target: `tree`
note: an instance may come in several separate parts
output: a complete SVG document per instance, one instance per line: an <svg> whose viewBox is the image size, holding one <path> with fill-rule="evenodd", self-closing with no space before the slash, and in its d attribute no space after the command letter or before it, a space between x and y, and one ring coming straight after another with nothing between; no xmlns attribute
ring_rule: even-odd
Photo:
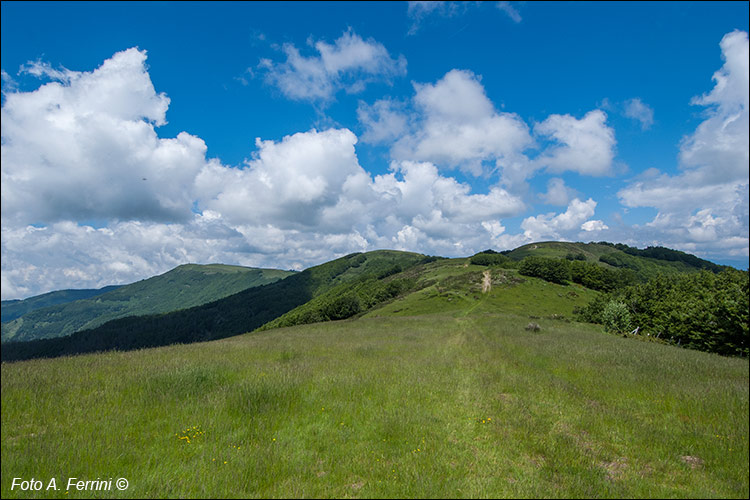
<svg viewBox="0 0 750 500"><path fill-rule="evenodd" d="M519 273L527 276L538 277L550 282L566 285L571 278L569 264L567 260L530 256L523 259L519 267Z"/></svg>

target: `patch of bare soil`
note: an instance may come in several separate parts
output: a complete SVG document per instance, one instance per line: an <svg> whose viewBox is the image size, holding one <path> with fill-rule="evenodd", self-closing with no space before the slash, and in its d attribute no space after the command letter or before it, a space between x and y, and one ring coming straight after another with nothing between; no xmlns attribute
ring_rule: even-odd
<svg viewBox="0 0 750 500"><path fill-rule="evenodd" d="M602 467L606 470L607 476L609 480L614 481L622 479L628 466L626 458L619 458L611 462L601 463Z"/></svg>
<svg viewBox="0 0 750 500"><path fill-rule="evenodd" d="M488 269L484 271L483 276L482 293L486 293L490 291L492 283L491 273L492 272Z"/></svg>
<svg viewBox="0 0 750 500"><path fill-rule="evenodd" d="M688 456L682 456L680 457L682 461L691 467L691 469L695 469L700 468L703 464L704 463L702 459L698 457L694 456Z"/></svg>

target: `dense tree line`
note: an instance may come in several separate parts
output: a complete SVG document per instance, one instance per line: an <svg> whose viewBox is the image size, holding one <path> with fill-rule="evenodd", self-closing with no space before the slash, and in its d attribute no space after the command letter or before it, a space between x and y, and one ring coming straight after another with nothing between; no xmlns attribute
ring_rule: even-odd
<svg viewBox="0 0 750 500"><path fill-rule="evenodd" d="M492 266L511 267L516 265L510 258L503 254L490 250L486 250L476 254L470 258L470 263L475 265L488 266Z"/></svg>
<svg viewBox="0 0 750 500"><path fill-rule="evenodd" d="M599 296L577 314L580 320L604 325L606 330L615 333L626 333L637 328L638 334L651 336L660 340L690 348L727 355L747 356L749 343L748 328L750 304L748 272L729 268L717 274L707 271L669 276L657 275L645 283L636 284Z"/></svg>
<svg viewBox="0 0 750 500"><path fill-rule="evenodd" d="M727 268L727 266L721 266L709 261L700 258L694 255L660 246L650 246L644 249L640 249L620 243L616 244L602 241L599 244L610 246L619 250L629 255L673 262L681 262L698 269L705 269L717 273ZM608 257L616 260L615 254L609 254ZM604 258L599 260L607 262ZM619 265L610 262L609 263L613 265ZM622 268L622 262L619 261Z"/></svg>
<svg viewBox="0 0 750 500"><path fill-rule="evenodd" d="M610 292L634 283L638 280L636 273L629 269L613 269L602 266L596 263L577 259L566 259L531 256L523 259L518 266L519 274L543 279L555 283L565 285L571 282L576 283L591 289L599 291Z"/></svg>
<svg viewBox="0 0 750 500"><path fill-rule="evenodd" d="M632 270L626 269L612 269L604 267L595 263L577 260L573 260L568 264L570 271L571 281L582 285L588 288L599 291L610 292L636 282L636 275Z"/></svg>
<svg viewBox="0 0 750 500"><path fill-rule="evenodd" d="M547 281L563 285L567 285L571 279L570 267L568 261L561 259L532 256L524 258L520 263L518 270L519 274L532 277L537 277Z"/></svg>

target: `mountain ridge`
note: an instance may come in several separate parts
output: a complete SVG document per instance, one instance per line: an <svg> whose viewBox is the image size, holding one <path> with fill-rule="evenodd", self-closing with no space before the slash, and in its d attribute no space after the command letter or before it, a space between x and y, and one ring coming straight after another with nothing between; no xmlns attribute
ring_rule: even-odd
<svg viewBox="0 0 750 500"><path fill-rule="evenodd" d="M407 310L415 314L434 307L453 309L458 303L473 308L480 303L483 265L509 269L495 274L499 284L510 284L529 280L533 283L546 283L545 288L553 285L543 272L526 263L565 262L568 278L559 281L559 287L572 286L571 280L577 283L574 288L562 288L555 292L560 297L567 296L592 298L591 293L607 292L630 283L646 282L651 276L706 272L702 260L684 253L667 249L661 259L639 255L640 250L608 243L539 242L502 252L487 250L472 257L450 259L394 250L378 250L364 253L356 252L307 269L277 282L245 290L215 301L170 312L116 319L66 337L26 342L8 342L3 345L3 360L43 356L54 356L112 349L128 349L211 340L255 330L363 316L395 300L403 300L412 305ZM522 293L522 301L514 306L518 311L540 309L547 314L562 315L549 307L530 307L535 301L546 300L552 304L559 303L555 297L535 290L535 285ZM437 263L428 269L430 263L446 260L446 266ZM575 307L581 308L587 304L576 300ZM475 291L471 279L479 283Z"/></svg>
<svg viewBox="0 0 750 500"><path fill-rule="evenodd" d="M251 287L272 282L293 274L289 271L217 264L184 264L159 275L118 287L90 297L38 308L2 324L2 342L32 340L67 336L78 331L94 328L111 320L129 316L164 313L213 301ZM25 300L32 302L38 298L33 297Z"/></svg>

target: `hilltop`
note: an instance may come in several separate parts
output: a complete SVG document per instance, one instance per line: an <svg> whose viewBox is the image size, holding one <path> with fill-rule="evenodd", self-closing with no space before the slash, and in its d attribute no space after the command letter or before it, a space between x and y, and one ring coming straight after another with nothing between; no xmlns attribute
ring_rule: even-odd
<svg viewBox="0 0 750 500"><path fill-rule="evenodd" d="M405 268L423 260L426 256L414 253L383 250L365 253L356 253L289 275L285 279L243 290L222 299L196 306L166 313L127 317L110 321L94 328L80 331L66 337L19 342L4 343L1 353L4 360L23 359L42 356L55 356L112 349L131 349L210 340L240 334L254 329L340 284L357 279L361 276L372 273L378 274L396 268Z"/></svg>
<svg viewBox="0 0 750 500"><path fill-rule="evenodd" d="M706 270L713 272L719 272L729 266L722 266L687 253L658 246L640 249L623 244L617 244L606 242L591 243L571 242L559 242L552 241L528 244L503 254L514 260L519 261L528 256L534 256L550 258L565 258L571 260L581 260L600 263L608 267L630 269L643 281L657 274L673 274Z"/></svg>

